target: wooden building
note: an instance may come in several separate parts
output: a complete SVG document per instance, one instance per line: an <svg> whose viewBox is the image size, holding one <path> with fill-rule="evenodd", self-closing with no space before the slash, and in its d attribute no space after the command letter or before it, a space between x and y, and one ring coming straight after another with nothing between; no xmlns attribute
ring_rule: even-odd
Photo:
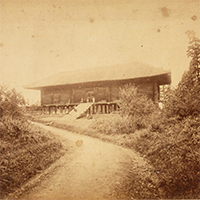
<svg viewBox="0 0 200 200"><path fill-rule="evenodd" d="M41 90L41 105L45 106L49 105L70 105L77 104L81 102L90 102L95 101L95 103L109 103L116 102L119 98L119 92L120 88L127 84L134 84L139 86L139 92L145 94L150 98L155 101L159 101L160 91L159 89L161 85L171 84L171 75L170 71L164 70L160 68L156 68L150 65L145 64L136 62L135 63L112 66L94 68L77 70L62 72L58 73L40 81L34 83L25 87L29 89Z"/></svg>

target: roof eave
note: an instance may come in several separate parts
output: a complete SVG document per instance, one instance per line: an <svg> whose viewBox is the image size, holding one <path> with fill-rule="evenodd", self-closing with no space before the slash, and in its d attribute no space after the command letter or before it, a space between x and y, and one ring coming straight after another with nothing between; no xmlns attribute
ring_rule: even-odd
<svg viewBox="0 0 200 200"><path fill-rule="evenodd" d="M95 83L109 81L120 81L120 80L122 81L127 80L140 79L151 78L156 77L159 82L160 85L169 84L171 83L171 71L167 71L167 72L161 74L149 76L141 77L129 78L109 80L92 81L85 82L73 83L70 84L68 83L56 85L48 85L32 87L33 86L24 86L25 89L40 90L44 89L42 88L52 87L56 87L65 85L66 86L80 84Z"/></svg>

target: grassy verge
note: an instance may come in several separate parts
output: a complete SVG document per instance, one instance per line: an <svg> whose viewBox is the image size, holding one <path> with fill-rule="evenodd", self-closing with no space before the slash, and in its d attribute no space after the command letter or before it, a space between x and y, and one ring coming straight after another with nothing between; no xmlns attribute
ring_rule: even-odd
<svg viewBox="0 0 200 200"><path fill-rule="evenodd" d="M171 198L187 198L189 199L200 198L199 190L200 188L199 182L200 178L200 164L199 160L200 156L199 150L200 142L200 117L188 117L181 121L175 119L171 119L161 126L161 124L158 120L148 126L141 128L140 124L136 119L136 125L132 124L127 119L121 120L120 116L116 115L101 115L101 117L95 115L93 120L79 119L77 122L73 121L62 120L62 118L40 117L35 118L36 121L49 124L52 126L64 129L78 133L98 138L104 141L108 141L124 147L134 149L150 163L152 167L152 172L148 176L143 173L142 177L136 173L138 173L136 169L132 169L128 170L127 178L122 188L126 193L126 198ZM137 190L136 185L135 180L139 181L140 185ZM141 187L143 192L141 197ZM154 183L150 182L155 179ZM137 191L138 195L135 195Z"/></svg>
<svg viewBox="0 0 200 200"><path fill-rule="evenodd" d="M147 123L143 121L131 118L116 116L109 119L100 119L91 126L105 135L111 135L116 143L116 137L120 143L126 147L134 149L147 159L149 163L153 166L158 176L159 180L157 184L157 188L162 191L161 193L161 198L185 198L189 199L200 198L200 154L199 150L200 142L200 116L190 116L181 120L172 118L163 120L158 118L159 114L151 115L152 119L148 119ZM135 184L124 184L126 185L124 189L129 188L129 191L135 191ZM134 182L136 176L133 171L129 182Z"/></svg>
<svg viewBox="0 0 200 200"><path fill-rule="evenodd" d="M32 177L39 173L43 170L50 166L50 164L63 155L62 146L60 142L50 133L28 122L24 119L12 119L9 117L2 117L0 124L0 174L0 186L1 198L4 198L17 189L18 189L24 184Z"/></svg>

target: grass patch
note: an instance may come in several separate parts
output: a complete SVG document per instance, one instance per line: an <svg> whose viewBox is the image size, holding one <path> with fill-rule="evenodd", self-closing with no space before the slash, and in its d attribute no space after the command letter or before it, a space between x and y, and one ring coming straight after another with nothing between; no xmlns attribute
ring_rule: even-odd
<svg viewBox="0 0 200 200"><path fill-rule="evenodd" d="M0 174L0 186L1 198L3 198L14 191L19 188L25 183L32 177L39 173L43 170L50 166L50 164L63 155L62 146L60 142L51 133L44 130L28 122L24 119L12 119L9 117L2 117L0 124Z"/></svg>
<svg viewBox="0 0 200 200"><path fill-rule="evenodd" d="M127 118L123 121L120 115L100 115L94 116L92 120L82 119L75 121L62 120L62 118L44 117L36 117L35 120L45 123L50 123L50 125L55 127L101 139L103 141L108 141L121 146L135 150L150 163L152 167L151 171L147 170L143 170L142 174L138 174L137 167L133 168L127 168L127 177L118 195L121 198L186 198L191 199L200 198L199 190L200 170L200 165L199 161L200 155L199 151L200 141L200 117L189 117L181 120L170 118L164 122L160 115L157 113L155 118L152 114L152 118L157 119L154 124L153 120L149 119L149 125L143 128L134 125L134 121L132 121L134 128L129 127L130 123L126 121L132 118Z"/></svg>
<svg viewBox="0 0 200 200"><path fill-rule="evenodd" d="M167 126L165 131L161 133L153 133L149 132L145 138L141 137L138 141L139 145L136 146L136 150L142 153L158 171L160 180L159 187L162 188L164 198L200 198L200 180L200 160L199 162L200 155L199 151L200 141L200 118L193 118L189 117L171 126Z"/></svg>
<svg viewBox="0 0 200 200"><path fill-rule="evenodd" d="M160 199L161 197L161 192L158 187L159 178L155 172L154 168L146 163L141 161L139 165L137 160L133 160L131 164L131 166L124 165L124 169L126 169L125 173L125 177L122 183L119 187L115 189L116 195L118 199Z"/></svg>
<svg viewBox="0 0 200 200"><path fill-rule="evenodd" d="M138 121L133 118L124 118L120 116L108 119L103 119L96 122L91 126L96 130L97 130L103 134L112 136L111 142L112 141L121 145L135 150L141 154L153 167L159 179L156 185L158 190L160 191L160 198L200 198L200 160L199 162L200 155L199 151L200 141L200 116L192 117L191 116L181 120L170 118L164 122L160 119L156 120L155 123L151 119L148 119L148 124L141 122L144 126L138 126ZM130 194L135 194L136 190L134 182L136 176L135 171L132 171L129 176L124 185L124 191L128 190ZM147 191L146 196L136 197L137 198L154 198L153 193L149 196ZM153 116L152 114L152 119L157 119ZM132 120L132 124L128 121ZM130 124L133 126L131 130ZM159 114L155 115L159 117ZM137 178L139 181L141 178ZM134 195L129 197L134 197Z"/></svg>

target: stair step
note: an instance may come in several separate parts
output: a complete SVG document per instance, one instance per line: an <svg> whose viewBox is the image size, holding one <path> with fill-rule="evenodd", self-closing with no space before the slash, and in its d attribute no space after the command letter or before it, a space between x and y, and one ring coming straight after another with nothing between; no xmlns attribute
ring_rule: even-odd
<svg viewBox="0 0 200 200"><path fill-rule="evenodd" d="M72 119L77 119L79 117L90 108L93 104L94 103L81 103L71 111L67 116L68 117Z"/></svg>

